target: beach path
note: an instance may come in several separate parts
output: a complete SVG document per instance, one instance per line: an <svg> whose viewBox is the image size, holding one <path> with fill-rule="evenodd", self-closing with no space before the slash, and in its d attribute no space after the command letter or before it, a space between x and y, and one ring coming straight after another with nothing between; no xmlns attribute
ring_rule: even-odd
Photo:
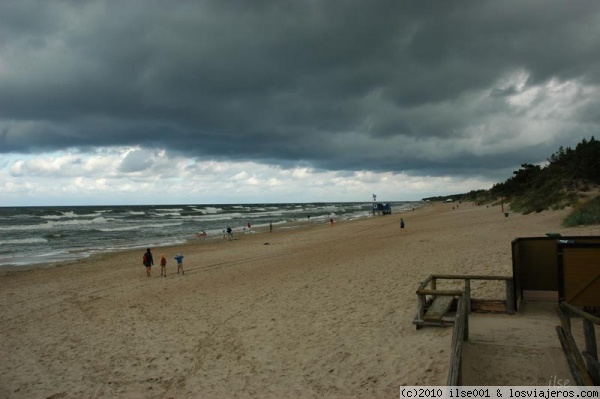
<svg viewBox="0 0 600 399"><path fill-rule="evenodd" d="M492 386L514 385L545 386L568 381L572 386L574 382L555 330L556 325L561 325L556 312L557 303L551 302L530 301L523 303L516 315L480 314L470 314L469 319L469 340L463 348L463 385Z"/></svg>

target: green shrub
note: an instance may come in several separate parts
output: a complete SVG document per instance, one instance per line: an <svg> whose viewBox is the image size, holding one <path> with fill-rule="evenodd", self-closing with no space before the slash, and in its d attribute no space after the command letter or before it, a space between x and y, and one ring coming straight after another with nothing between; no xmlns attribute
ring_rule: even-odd
<svg viewBox="0 0 600 399"><path fill-rule="evenodd" d="M571 227L581 225L587 225L600 224L600 196L597 197L577 206L569 216L563 221L563 225L567 227Z"/></svg>

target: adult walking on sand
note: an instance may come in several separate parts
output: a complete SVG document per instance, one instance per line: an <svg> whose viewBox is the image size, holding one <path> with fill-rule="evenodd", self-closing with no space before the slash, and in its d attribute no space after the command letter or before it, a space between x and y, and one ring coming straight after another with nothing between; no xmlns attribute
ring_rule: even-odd
<svg viewBox="0 0 600 399"><path fill-rule="evenodd" d="M153 264L153 259L151 251L150 247L149 249L148 247L146 252L143 256L143 264L146 268L146 271L147 277L151 277L151 267Z"/></svg>
<svg viewBox="0 0 600 399"><path fill-rule="evenodd" d="M405 227L405 223L402 217L400 220L400 227L402 231L403 231Z"/></svg>

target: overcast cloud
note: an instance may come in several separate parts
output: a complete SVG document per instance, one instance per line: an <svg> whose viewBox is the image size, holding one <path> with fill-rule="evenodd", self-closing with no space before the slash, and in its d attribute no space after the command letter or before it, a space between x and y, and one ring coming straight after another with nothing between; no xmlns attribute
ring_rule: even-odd
<svg viewBox="0 0 600 399"><path fill-rule="evenodd" d="M590 1L371 1L264 0L248 1L135 1L21 1L0 3L0 205L252 202L369 201L372 193L386 200L415 200L428 196L465 192L505 180L523 163L541 163L560 146L574 146L584 138L600 135L600 2Z"/></svg>

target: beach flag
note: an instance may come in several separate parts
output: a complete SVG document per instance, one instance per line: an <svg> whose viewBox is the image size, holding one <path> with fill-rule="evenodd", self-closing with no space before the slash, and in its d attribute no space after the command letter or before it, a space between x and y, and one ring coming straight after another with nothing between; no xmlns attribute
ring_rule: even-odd
<svg viewBox="0 0 600 399"><path fill-rule="evenodd" d="M374 201L376 201L376 196L377 198L376 194L372 194L373 200Z"/></svg>

